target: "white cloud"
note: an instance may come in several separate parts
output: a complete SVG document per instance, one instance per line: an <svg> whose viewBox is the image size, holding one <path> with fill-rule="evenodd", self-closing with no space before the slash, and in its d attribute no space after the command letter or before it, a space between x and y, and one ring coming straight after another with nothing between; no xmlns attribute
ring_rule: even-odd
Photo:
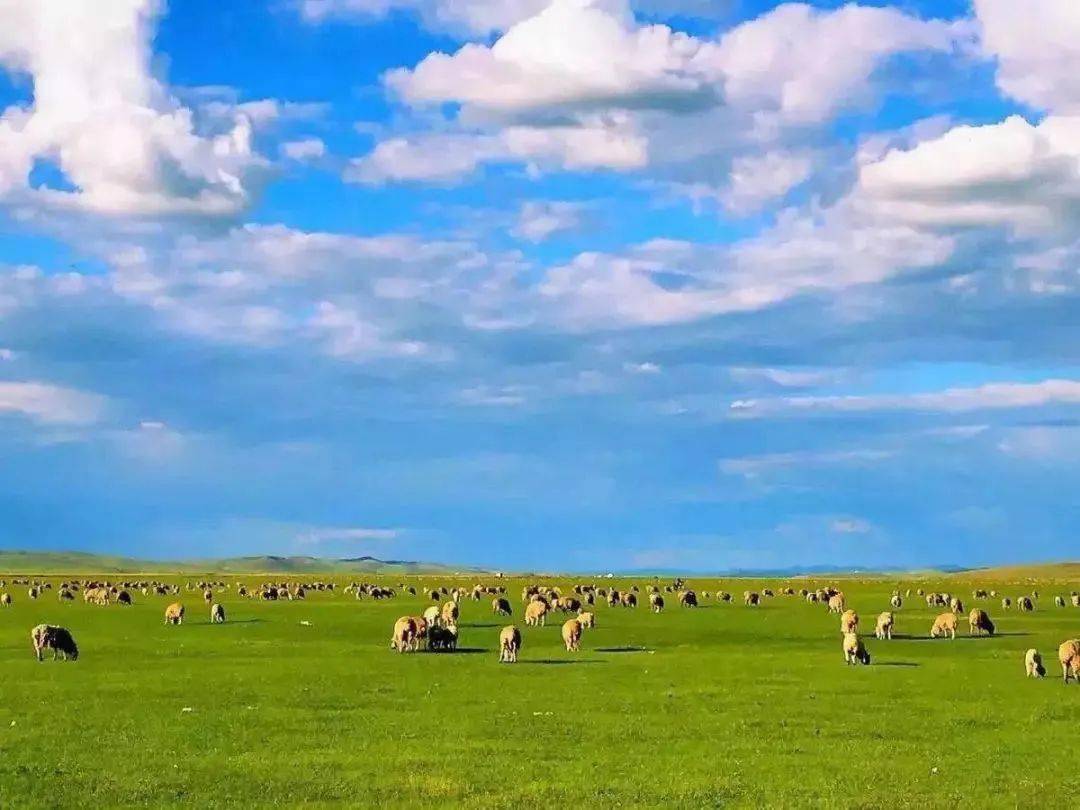
<svg viewBox="0 0 1080 810"><path fill-rule="evenodd" d="M345 180L370 185L378 185L388 182L420 182L453 183L474 172L483 164L502 162L527 162L538 172L549 166L571 170L603 168L628 171L647 164L647 144L624 116L614 116L588 117L578 124L542 127L524 125L508 127L495 134L438 133L382 140L368 155L352 160L344 176Z"/></svg>
<svg viewBox="0 0 1080 810"><path fill-rule="evenodd" d="M718 47L707 52L707 60L723 78L724 97L729 105L754 111L762 123L811 124L824 121L843 106L859 102L867 92L873 72L885 58L907 51L949 51L966 32L941 21L923 21L894 9L846 5L834 11L824 11L798 2L778 7L723 34ZM823 43L835 43L837 47L823 47Z"/></svg>
<svg viewBox="0 0 1080 810"><path fill-rule="evenodd" d="M924 226L1007 226L1024 233L1077 223L1077 206L1080 201L1080 117L1049 116L1036 126L1016 115L999 123L980 126L959 126L907 150L891 150L880 160L861 166L856 194L859 202L881 218Z"/></svg>
<svg viewBox="0 0 1080 810"><path fill-rule="evenodd" d="M992 409L1012 409L1037 408L1052 405L1080 405L1080 381L1061 379L1051 379L1033 383L992 383L971 387L958 387L932 392L904 394L883 394L791 397L731 402L731 414L745 417L808 413L848 413L897 410L952 413Z"/></svg>
<svg viewBox="0 0 1080 810"><path fill-rule="evenodd" d="M997 60L996 80L999 88L1013 98L1038 109L1059 112L1080 112L1080 6L1073 0L1028 0L1018 3L1007 0L974 0L974 11L981 28L981 44L985 53Z"/></svg>
<svg viewBox="0 0 1080 810"><path fill-rule="evenodd" d="M653 375L660 374L662 370L661 366L652 362L646 361L644 362L630 362L624 363L623 367L626 372L639 375Z"/></svg>
<svg viewBox="0 0 1080 810"><path fill-rule="evenodd" d="M320 138L306 138L301 140L284 142L281 146L281 153L287 158L294 161L301 162L316 160L323 157L326 153L325 143Z"/></svg>
<svg viewBox="0 0 1080 810"><path fill-rule="evenodd" d="M725 206L731 211L742 214L753 213L771 201L781 198L810 177L813 167L813 158L807 154L774 150L758 155L739 156L733 161L727 186L722 193L721 198Z"/></svg>
<svg viewBox="0 0 1080 810"><path fill-rule="evenodd" d="M870 522L860 518L837 518L832 520L829 525L832 532L839 534L866 534L873 530L873 526Z"/></svg>
<svg viewBox="0 0 1080 810"><path fill-rule="evenodd" d="M355 542L361 543L370 542L385 542L397 540L402 536L403 530L396 528L340 527L313 527L297 533L294 539L304 545L317 545L326 543Z"/></svg>
<svg viewBox="0 0 1080 810"><path fill-rule="evenodd" d="M512 112L555 106L593 105L665 106L689 101L709 90L709 79L693 64L702 42L662 25L638 26L624 0L554 0L539 13L514 25L491 46L469 43L454 54L431 53L412 70L402 69L387 73L386 84L411 106L454 101L483 109Z"/></svg>
<svg viewBox="0 0 1080 810"><path fill-rule="evenodd" d="M192 111L180 105L150 73L152 22L164 5L156 0L79 0L34 2L0 1L0 65L12 72L29 74L33 80L33 102L29 107L11 106L0 117L0 195L32 197L39 203L115 214L234 213L249 203L249 175L262 163L251 149L251 122L239 114L224 132L211 136L198 135ZM54 161L76 190L28 190L28 176L38 159Z"/></svg>
<svg viewBox="0 0 1080 810"><path fill-rule="evenodd" d="M819 384L836 382L843 376L843 372L835 369L794 369L759 367L735 367L728 370L733 379L742 382L757 382L764 381L782 387L800 388L811 387Z"/></svg>
<svg viewBox="0 0 1080 810"><path fill-rule="evenodd" d="M310 22L321 22L330 18L343 18L378 19L396 10L417 12L429 27L441 30L463 31L481 35L506 29L515 23L533 16L547 6L550 0L298 0L302 16Z"/></svg>
<svg viewBox="0 0 1080 810"><path fill-rule="evenodd" d="M20 382L0 382L0 414L16 414L43 424L70 425L90 424L98 420L103 413L106 405L106 399L100 395L35 381Z"/></svg>
<svg viewBox="0 0 1080 810"><path fill-rule="evenodd" d="M834 451L804 451L766 454L726 459L719 461L719 467L722 473L754 477L769 471L828 466L864 466L873 465L892 457L893 453L888 451L864 449Z"/></svg>
<svg viewBox="0 0 1080 810"><path fill-rule="evenodd" d="M518 216L518 220L513 232L517 237L534 243L545 241L557 233L574 230L581 226L585 207L581 203L558 201L526 201L521 207Z"/></svg>

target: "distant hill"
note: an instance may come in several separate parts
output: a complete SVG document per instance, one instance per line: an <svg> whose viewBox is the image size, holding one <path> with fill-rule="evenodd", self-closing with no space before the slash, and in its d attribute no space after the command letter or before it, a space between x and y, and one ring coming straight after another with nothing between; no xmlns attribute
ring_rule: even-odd
<svg viewBox="0 0 1080 810"><path fill-rule="evenodd" d="M211 572L241 574L274 573L289 574L347 573L386 574L455 574L484 573L481 569L449 566L418 561L384 560L369 556L343 559L331 559L308 556L278 556L268 555L214 559L163 561L75 552L0 551L0 573L17 574L136 573L182 573Z"/></svg>
<svg viewBox="0 0 1080 810"><path fill-rule="evenodd" d="M972 569L963 572L959 575L965 579L976 580L999 581L1033 579L1041 581L1054 580L1080 581L1080 561L1060 562L1021 564L995 567Z"/></svg>

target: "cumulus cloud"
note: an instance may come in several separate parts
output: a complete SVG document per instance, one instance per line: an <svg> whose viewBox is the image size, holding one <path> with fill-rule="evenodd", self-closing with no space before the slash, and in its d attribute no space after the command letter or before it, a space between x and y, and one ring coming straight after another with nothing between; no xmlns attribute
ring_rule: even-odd
<svg viewBox="0 0 1080 810"><path fill-rule="evenodd" d="M96 422L103 414L107 400L100 395L37 381L19 381L15 382L0 382L0 414L15 414L45 425L84 425Z"/></svg>
<svg viewBox="0 0 1080 810"><path fill-rule="evenodd" d="M957 227L1006 226L1023 233L1076 224L1080 196L1080 117L1049 116L1037 125L1013 115L1000 123L980 126L959 126L906 150L896 149L860 168L856 193L883 218L926 226Z"/></svg>
<svg viewBox="0 0 1080 810"><path fill-rule="evenodd" d="M527 162L538 172L549 167L575 170L598 169L628 170L644 166L647 162L647 143L624 116L590 117L572 125L544 126L510 126L494 134L474 133L438 133L388 139L377 144L369 154L352 161L344 176L347 181L377 186L387 182L418 182L451 183L471 174L485 163Z"/></svg>
<svg viewBox="0 0 1080 810"><path fill-rule="evenodd" d="M908 51L950 51L969 34L962 28L937 20L920 20L891 7L877 8L851 4L829 12L804 4L791 2L725 32L716 48L709 51L706 59L723 79L724 97L728 104L753 110L760 123L814 124L825 120L843 106L857 102L866 94L872 74L885 58ZM823 47L823 43L843 43L842 47Z"/></svg>
<svg viewBox="0 0 1080 810"><path fill-rule="evenodd" d="M326 153L325 143L320 138L307 138L299 140L286 142L281 145L281 153L285 158L298 162L304 162L316 160L323 157Z"/></svg>
<svg viewBox="0 0 1080 810"><path fill-rule="evenodd" d="M11 106L0 115L0 197L33 197L38 203L115 214L232 214L249 204L251 175L262 163L252 149L252 124L248 117L239 113L219 135L199 134L192 110L179 104L150 72L152 24L164 5L156 0L122 0L106 3L89 0L30 3L8 0L0 3L0 66L13 73L29 75L33 81L32 104ZM73 188L28 189L29 173L40 160L53 162Z"/></svg>
<svg viewBox="0 0 1080 810"><path fill-rule="evenodd" d="M694 66L702 42L662 25L637 26L629 7L621 0L554 0L543 11L511 28L491 46L469 43L454 54L431 53L414 68L387 73L386 84L409 105L435 104L453 101L493 111L516 112L555 106L662 106L686 103L710 89L709 78Z"/></svg>
<svg viewBox="0 0 1080 810"><path fill-rule="evenodd" d="M526 201L521 207L513 233L519 238L536 243L544 241L558 233L577 229L582 225L585 208L581 203L558 201Z"/></svg>
<svg viewBox="0 0 1080 810"><path fill-rule="evenodd" d="M724 205L734 213L749 214L761 209L766 204L783 196L812 176L813 158L805 153L794 153L775 150L763 153L738 156L733 161L727 186L720 195Z"/></svg>
<svg viewBox="0 0 1080 810"><path fill-rule="evenodd" d="M1029 0L1023 3L1014 3L1007 0L974 0L973 8L981 29L981 46L985 53L997 60L996 80L999 87L1005 94L1036 109L1067 113L1080 112L1080 7L1072 0Z"/></svg>

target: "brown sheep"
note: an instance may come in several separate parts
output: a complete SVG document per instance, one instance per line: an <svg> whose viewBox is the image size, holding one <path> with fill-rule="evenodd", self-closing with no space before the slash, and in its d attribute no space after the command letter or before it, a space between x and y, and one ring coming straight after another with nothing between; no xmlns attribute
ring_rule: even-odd
<svg viewBox="0 0 1080 810"><path fill-rule="evenodd" d="M1023 612L1030 612L1034 610L1034 604L1031 598L1027 596L1022 596L1017 599L1017 607Z"/></svg>
<svg viewBox="0 0 1080 810"><path fill-rule="evenodd" d="M634 592L625 592L622 596L621 602L624 607L631 608L636 608L638 603L637 596Z"/></svg>
<svg viewBox="0 0 1080 810"><path fill-rule="evenodd" d="M448 624L444 626L432 627L429 632L428 641L428 649L435 652L442 651L455 651L458 643L458 629L456 625L452 624Z"/></svg>
<svg viewBox="0 0 1080 810"><path fill-rule="evenodd" d="M833 613L842 614L846 608L846 604L844 595L838 592L829 597L827 601L829 612Z"/></svg>
<svg viewBox="0 0 1080 810"><path fill-rule="evenodd" d="M692 590L688 590L680 593L679 595L679 599L681 606L691 608L696 608L698 604L696 593Z"/></svg>
<svg viewBox="0 0 1080 810"><path fill-rule="evenodd" d="M458 604L454 601L451 600L446 602L442 607L441 615L444 624L456 624L459 617L459 611Z"/></svg>
<svg viewBox="0 0 1080 810"><path fill-rule="evenodd" d="M576 619L581 623L582 628L589 629L595 628L595 614L591 612L581 612Z"/></svg>
<svg viewBox="0 0 1080 810"><path fill-rule="evenodd" d="M859 617L856 611L848 609L841 615L840 626L842 635L857 633L859 622Z"/></svg>
<svg viewBox="0 0 1080 810"><path fill-rule="evenodd" d="M1080 683L1080 640L1074 639L1063 642L1059 648L1059 661L1062 667L1064 684L1068 684L1071 677Z"/></svg>
<svg viewBox="0 0 1080 810"><path fill-rule="evenodd" d="M951 639L955 639L957 622L957 617L955 613L948 612L940 615L936 618L931 629L930 634L931 638L948 635Z"/></svg>
<svg viewBox="0 0 1080 810"><path fill-rule="evenodd" d="M390 648L402 653L414 648L417 627L415 619L409 616L405 616L398 619L395 623L392 636L390 643Z"/></svg>
<svg viewBox="0 0 1080 810"><path fill-rule="evenodd" d="M849 633L844 636L842 646L845 662L849 665L861 664L866 665L870 664L870 656L863 643L856 633Z"/></svg>
<svg viewBox="0 0 1080 810"><path fill-rule="evenodd" d="M653 612L658 614L663 611L665 604L662 594L657 593L652 593L649 595L650 607Z"/></svg>
<svg viewBox="0 0 1080 810"><path fill-rule="evenodd" d="M575 652L580 650L580 642L583 628L581 622L576 619L570 619L565 622L562 628L562 636L567 652Z"/></svg>
<svg viewBox="0 0 1080 810"><path fill-rule="evenodd" d="M494 614L508 616L512 615L512 611L510 601L504 597L495 597L492 602L492 609Z"/></svg>
<svg viewBox="0 0 1080 810"><path fill-rule="evenodd" d="M1037 649L1032 648L1027 651L1025 655L1025 673L1026 677L1041 678L1045 676L1046 672L1041 656Z"/></svg>
<svg viewBox="0 0 1080 810"><path fill-rule="evenodd" d="M52 625L42 624L33 628L31 632L31 638L36 657L39 662L43 660L43 650L48 649L53 649L53 661L59 656L66 660L76 661L78 657L78 648L68 629Z"/></svg>
<svg viewBox="0 0 1080 810"><path fill-rule="evenodd" d="M969 635L984 634L993 636L995 632L995 626L986 611L978 608L973 608L970 613L968 618L969 622Z"/></svg>
<svg viewBox="0 0 1080 810"><path fill-rule="evenodd" d="M185 612L184 606L179 603L172 603L165 609L165 624L180 625L182 624Z"/></svg>
<svg viewBox="0 0 1080 810"><path fill-rule="evenodd" d="M758 606L760 603L760 595L756 592L748 590L744 592L744 606Z"/></svg>
<svg viewBox="0 0 1080 810"><path fill-rule="evenodd" d="M879 614L876 621L875 632L876 638L880 640L886 639L891 640L894 626L894 613L887 611Z"/></svg>
<svg viewBox="0 0 1080 810"><path fill-rule="evenodd" d="M225 612L223 606L219 603L212 603L210 611L210 615L211 623L225 623Z"/></svg>
<svg viewBox="0 0 1080 810"><path fill-rule="evenodd" d="M546 615L548 611L547 603L541 600L530 601L526 608L525 615L525 623L530 626L546 626Z"/></svg>
<svg viewBox="0 0 1080 810"><path fill-rule="evenodd" d="M516 663L518 658L518 654L522 645L522 636L519 630L515 625L504 627L500 634L500 655L499 659L500 663Z"/></svg>

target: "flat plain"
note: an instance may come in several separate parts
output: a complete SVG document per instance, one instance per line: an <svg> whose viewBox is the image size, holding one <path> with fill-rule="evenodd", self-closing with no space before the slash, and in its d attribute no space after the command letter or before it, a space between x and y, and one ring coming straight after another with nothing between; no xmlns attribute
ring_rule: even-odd
<svg viewBox="0 0 1080 810"><path fill-rule="evenodd" d="M1027 577L1019 570L999 574L769 580L694 578L686 586L711 594L696 608L681 608L669 593L664 613L650 613L644 592L653 579L433 577L268 576L215 577L228 585L214 596L228 612L226 624L212 625L200 592L184 587L198 575L144 577L178 583L188 616L181 627L164 626L163 610L175 597L134 594L134 606L97 606L57 600L58 577L30 577L55 585L34 601L8 578L14 604L0 609L0 806L324 805L461 806L598 805L668 807L821 805L858 807L1067 805L1075 801L1080 763L1080 685L1063 686L1056 651L1062 640L1080 637L1080 609L1053 603L1080 587L1073 571L1046 567ZM515 612L511 619L492 615L491 598L462 600L458 652L397 654L388 648L394 619L430 605L424 587L470 588L475 583L505 586ZM540 628L524 627L521 591L526 582L642 589L639 608L596 606L597 628L585 632L580 653L566 653L560 638L561 613ZM844 665L837 616L797 596L776 595L754 609L740 603L744 589L838 586L861 617L871 666ZM955 641L927 637L936 614L916 593L919 589L956 593L967 606L987 609L998 627L995 637L969 638L965 620ZM28 631L42 621L69 627L81 649L76 662L35 661ZM335 593L309 591L303 600L267 602L236 596L235 583L313 581L335 581ZM872 624L896 590L906 594L893 641L875 641ZM513 621L525 637L518 665L498 664L498 630ZM376 582L398 590L393 600L358 600L342 592L349 581ZM1043 681L1024 678L1023 652L1039 648L1049 669ZM1001 610L1000 598L1040 592L1033 613ZM998 591L997 599L972 599L975 587ZM731 605L715 600L720 588L734 594ZM111 574L110 581L141 577Z"/></svg>

